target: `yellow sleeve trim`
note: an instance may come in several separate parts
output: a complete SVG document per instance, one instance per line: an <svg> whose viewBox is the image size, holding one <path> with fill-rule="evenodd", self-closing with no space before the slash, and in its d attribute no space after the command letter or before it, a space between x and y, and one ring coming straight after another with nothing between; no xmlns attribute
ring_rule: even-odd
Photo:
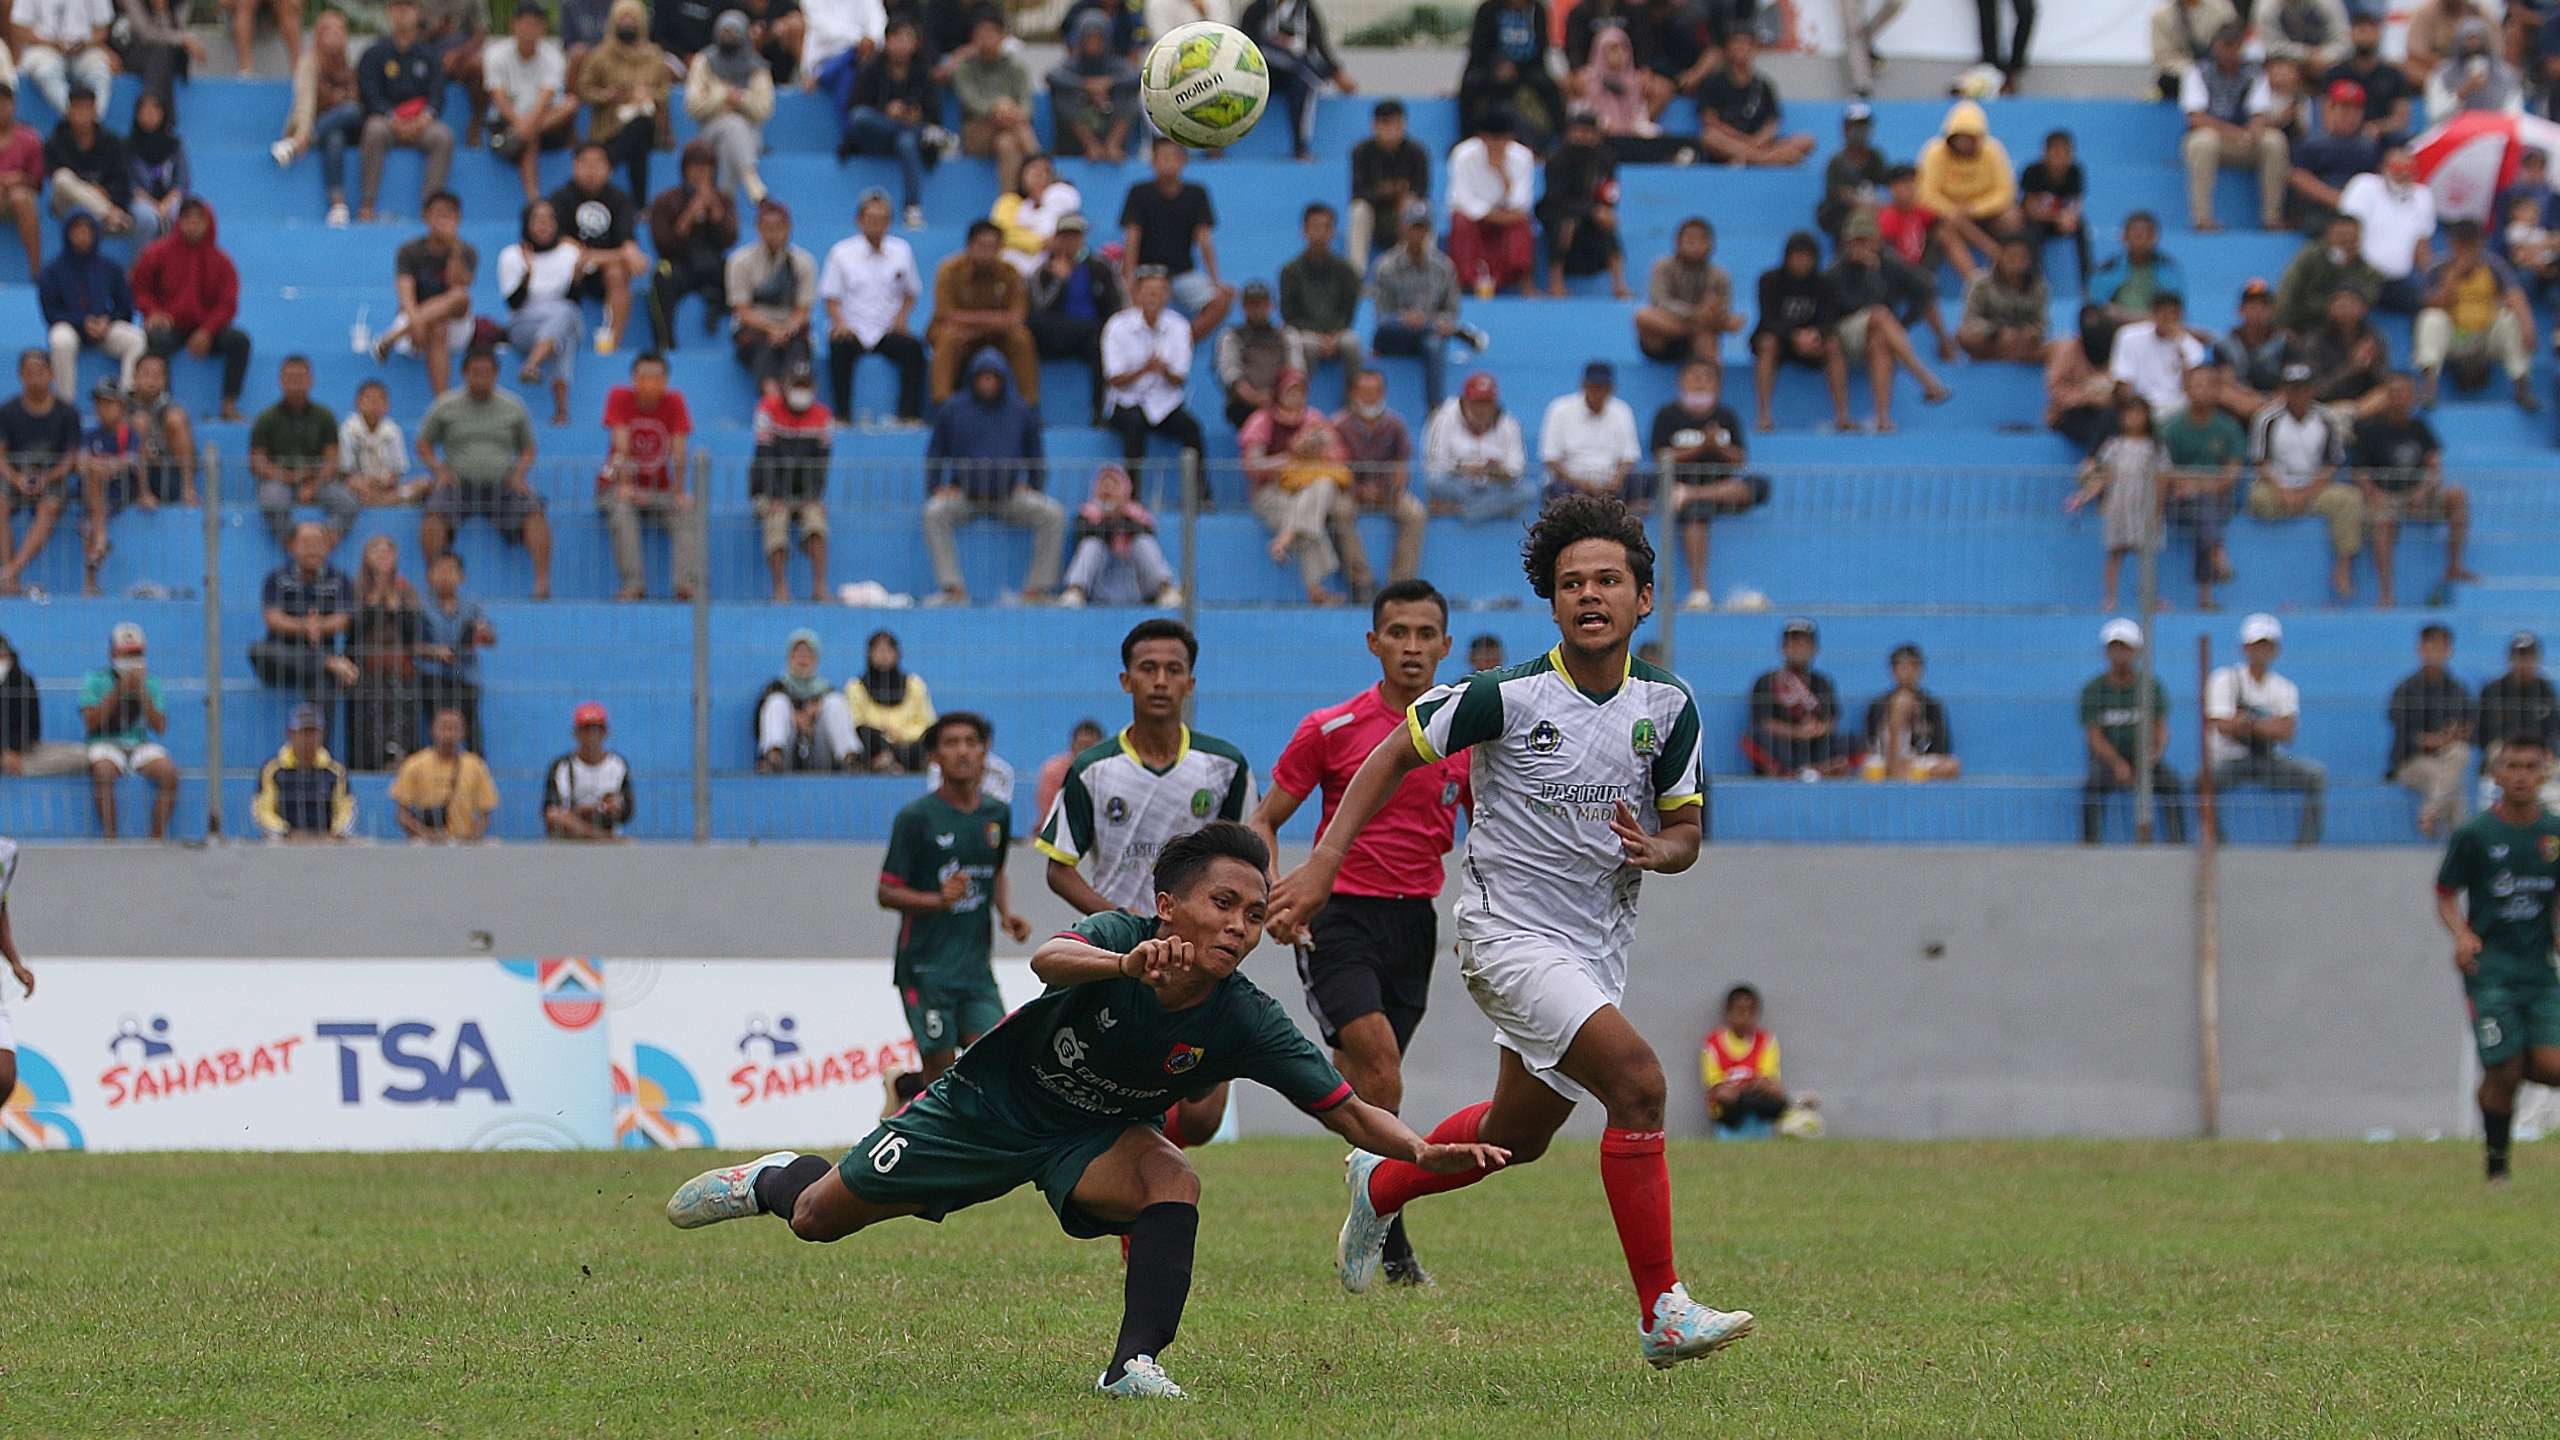
<svg viewBox="0 0 2560 1440"><path fill-rule="evenodd" d="M1670 812L1693 806L1703 806L1705 796L1701 793L1677 797L1657 798L1656 809L1660 812Z"/></svg>
<svg viewBox="0 0 2560 1440"><path fill-rule="evenodd" d="M1078 857L1066 853L1044 839L1035 837L1033 841L1034 848L1049 859L1073 868L1078 864Z"/></svg>
<svg viewBox="0 0 2560 1440"><path fill-rule="evenodd" d="M1417 716L1408 711L1407 720L1407 729L1414 747L1425 763L1437 763L1445 758L1429 741L1424 727ZM1453 698L1449 703L1458 703Z"/></svg>

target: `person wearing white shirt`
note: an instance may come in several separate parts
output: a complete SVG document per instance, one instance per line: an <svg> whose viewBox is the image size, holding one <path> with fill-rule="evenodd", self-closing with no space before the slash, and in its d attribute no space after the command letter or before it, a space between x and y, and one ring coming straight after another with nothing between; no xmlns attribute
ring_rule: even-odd
<svg viewBox="0 0 2560 1440"><path fill-rule="evenodd" d="M2249 493L2248 506L2251 517L2268 522L2313 518L2328 524L2333 555L2331 590L2341 604L2352 597L2352 564L2363 545L2366 517L2364 497L2355 485L2335 483L2345 447L2340 423L2313 398L2314 371L2309 364L2293 360L2282 369L2280 399L2259 413L2250 430L2250 457L2259 474Z"/></svg>
<svg viewBox="0 0 2560 1440"><path fill-rule="evenodd" d="M2438 221L2433 192L2417 180L2415 162L2405 147L2393 147L2384 153L2381 172L2354 176L2340 192L2339 213L2355 217L2362 225L2362 256L2385 280L2376 307L2412 315L2423 306L2425 295L2419 277L2432 266L2432 237Z"/></svg>
<svg viewBox="0 0 2560 1440"><path fill-rule="evenodd" d="M1143 265L1135 272L1131 306L1114 315L1105 325L1100 338L1102 364L1108 387L1105 400L1106 423L1122 437L1124 461L1133 471L1145 460L1148 436L1161 434L1195 457L1205 446L1202 428L1184 403L1194 344L1191 324L1169 310L1170 282L1164 268Z"/></svg>
<svg viewBox="0 0 2560 1440"><path fill-rule="evenodd" d="M1495 379L1481 371L1468 377L1459 394L1438 407L1426 424L1423 447L1426 496L1435 511L1475 522L1514 517L1527 506L1532 493L1525 481L1525 444L1516 418L1502 408Z"/></svg>
<svg viewBox="0 0 2560 1440"><path fill-rule="evenodd" d="M2283 209L2291 173L2289 142L2275 112L2278 108L2263 67L2243 57L2244 27L2234 22L2214 35L2208 58L2187 71L2178 92L2187 132L2182 143L2193 227L2202 233L2220 230L2212 205L2216 176L2221 168L2254 166L2259 171L2261 224L2270 231L2285 229Z"/></svg>
<svg viewBox="0 0 2560 1440"><path fill-rule="evenodd" d="M2174 291L2158 290L2151 300L2149 322L2121 325L2113 339L2108 366L2110 375L2139 394L2153 409L2156 424L2182 412L2186 404L2184 378L2187 369L2205 363L2208 351L2183 324L2183 299Z"/></svg>
<svg viewBox="0 0 2560 1440"><path fill-rule="evenodd" d="M74 81L99 96L102 110L115 76L108 49L108 29L116 20L111 0L14 0L9 15L9 40L16 51L19 74L44 97L58 116L67 108L68 93Z"/></svg>
<svg viewBox="0 0 2560 1440"><path fill-rule="evenodd" d="M1579 393L1557 397L1547 408L1541 423L1540 457L1548 476L1547 495L1550 500L1574 492L1622 495L1627 477L1642 455L1633 410L1614 394L1614 370L1606 361L1594 361L1586 365Z"/></svg>
<svg viewBox="0 0 2560 1440"><path fill-rule="evenodd" d="M827 253L817 291L828 322L828 368L835 415L846 422L852 415L852 381L858 359L874 353L890 361L898 373L899 395L896 413L900 422L921 423L927 353L908 325L922 289L917 264L908 241L889 234L893 206L885 191L875 188L865 192L857 208L858 234L836 243Z"/></svg>
<svg viewBox="0 0 2560 1440"><path fill-rule="evenodd" d="M569 424L567 397L583 332L583 315L574 293L584 264L583 250L564 236L551 204L538 200L526 207L518 244L506 247L498 257L499 290L509 307L508 342L522 357L518 379L524 385L540 384L547 366L554 405L553 425Z"/></svg>
<svg viewBox="0 0 2560 1440"><path fill-rule="evenodd" d="M2240 636L2245 662L2213 671L2206 686L2205 707L2213 787L2221 792L2252 785L2303 795L2297 843L2308 847L2320 839L2326 768L2288 752L2298 735L2300 697L2297 686L2271 669L2282 640L2282 627L2274 616L2258 612L2242 621Z"/></svg>
<svg viewBox="0 0 2560 1440"><path fill-rule="evenodd" d="M886 35L887 13L883 0L804 0L799 9L805 23L798 72L802 89L827 91L839 115L849 108L853 77L860 64L868 60Z"/></svg>
<svg viewBox="0 0 2560 1440"><path fill-rule="evenodd" d="M517 163L526 203L540 199L538 164L542 150L563 148L574 139L579 102L566 88L566 61L560 44L548 36L548 14L540 5L523 5L516 10L509 39L488 41L482 55L482 80L489 100L492 153Z"/></svg>
<svg viewBox="0 0 2560 1440"><path fill-rule="evenodd" d="M1478 120L1475 134L1452 149L1447 168L1447 205L1452 215L1448 249L1461 282L1486 299L1501 288L1516 287L1523 296L1532 295L1533 241L1530 218L1536 164L1530 150L1513 139L1513 120L1496 106Z"/></svg>
<svg viewBox="0 0 2560 1440"><path fill-rule="evenodd" d="M411 455L400 425L389 417L389 389L379 379L366 379L357 389L354 410L340 422L338 455L344 482L364 506L382 506L407 503L424 492L424 481L409 485Z"/></svg>

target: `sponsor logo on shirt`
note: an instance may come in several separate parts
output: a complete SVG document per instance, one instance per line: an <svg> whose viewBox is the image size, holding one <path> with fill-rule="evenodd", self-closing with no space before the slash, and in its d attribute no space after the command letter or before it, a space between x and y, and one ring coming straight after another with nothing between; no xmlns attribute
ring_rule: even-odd
<svg viewBox="0 0 2560 1440"><path fill-rule="evenodd" d="M1205 1053L1201 1048L1187 1043L1175 1045L1164 1062L1164 1070L1169 1074L1178 1075L1186 1073L1197 1067Z"/></svg>
<svg viewBox="0 0 2560 1440"><path fill-rule="evenodd" d="M984 824L983 835L985 844L991 847L1001 844L1001 828L995 821L989 821Z"/></svg>
<svg viewBox="0 0 2560 1440"><path fill-rule="evenodd" d="M1534 754L1547 755L1555 753L1562 748L1563 738L1561 731L1552 722L1541 720L1534 725L1529 733L1527 745Z"/></svg>

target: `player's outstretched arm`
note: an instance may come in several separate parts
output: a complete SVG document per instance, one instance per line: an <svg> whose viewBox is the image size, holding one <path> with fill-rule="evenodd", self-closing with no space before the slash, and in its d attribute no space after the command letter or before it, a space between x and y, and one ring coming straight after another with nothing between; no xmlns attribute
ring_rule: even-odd
<svg viewBox="0 0 2560 1440"><path fill-rule="evenodd" d="M1276 939L1292 941L1323 907L1351 845L1363 827L1389 802L1406 775L1429 762L1417 748L1410 729L1400 728L1385 736L1359 768L1309 859L1282 879L1270 894L1269 927Z"/></svg>
<svg viewBox="0 0 2560 1440"><path fill-rule="evenodd" d="M1481 1144L1432 1144L1411 1130L1396 1115L1359 1099L1356 1095L1317 1116L1324 1125L1361 1150L1387 1158L1405 1160L1436 1174L1502 1167L1510 1157L1503 1147Z"/></svg>
<svg viewBox="0 0 2560 1440"><path fill-rule="evenodd" d="M1126 977L1138 979L1155 986L1193 968L1191 946L1180 939L1160 938L1144 941L1125 954L1104 949L1069 932L1052 937L1035 950L1030 963L1036 977L1048 986L1067 987Z"/></svg>

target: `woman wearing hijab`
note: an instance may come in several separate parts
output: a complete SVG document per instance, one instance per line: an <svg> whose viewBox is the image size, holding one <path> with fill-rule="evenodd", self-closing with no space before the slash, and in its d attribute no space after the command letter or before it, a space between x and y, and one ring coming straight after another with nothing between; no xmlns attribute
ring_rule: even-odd
<svg viewBox="0 0 2560 1440"><path fill-rule="evenodd" d="M722 191L743 191L748 208L761 203L768 192L758 170L763 131L776 105L771 69L750 43L748 18L738 10L727 10L714 21L712 45L695 54L686 81L686 109L699 127L698 143L710 144L717 158L717 182Z"/></svg>
<svg viewBox="0 0 2560 1440"><path fill-rule="evenodd" d="M1660 77L1636 65L1632 43L1623 27L1608 26L1593 35L1589 62L1571 76L1578 106L1593 114L1612 150L1623 162L1634 163L1668 160L1681 148L1676 141L1666 141L1655 117L1669 96L1656 97Z"/></svg>
<svg viewBox="0 0 2560 1440"><path fill-rule="evenodd" d="M2440 122L2462 111L2482 111L2521 114L2524 94L2515 69L2499 54L2495 33L2489 21L2476 16L2462 20L2456 31L2453 49L2426 79L2426 104L2429 121Z"/></svg>
<svg viewBox="0 0 2560 1440"><path fill-rule="evenodd" d="M1117 165L1125 161L1136 116L1138 80L1134 65L1112 50L1112 20L1097 11L1085 11L1068 26L1068 56L1044 79L1051 97L1058 151L1084 160Z"/></svg>
<svg viewBox="0 0 2560 1440"><path fill-rule="evenodd" d="M820 644L815 631L802 627L791 632L787 640L785 670L766 685L756 705L757 767L763 773L847 770L863 758L863 745L856 735L847 699L819 675Z"/></svg>
<svg viewBox="0 0 2560 1440"><path fill-rule="evenodd" d="M924 681L901 669L902 652L895 634L883 628L872 633L866 643L866 669L846 687L845 695L866 764L875 772L920 774L925 768L923 737L937 717Z"/></svg>
<svg viewBox="0 0 2560 1440"><path fill-rule="evenodd" d="M576 82L579 97L589 108L587 139L605 146L612 160L626 168L631 196L649 195L649 159L656 140L658 115L669 97L673 76L665 53L647 37L648 11L640 0L615 0L605 38L585 57Z"/></svg>
<svg viewBox="0 0 2560 1440"><path fill-rule="evenodd" d="M551 423L558 427L570 423L567 399L583 327L582 312L572 293L578 281L584 252L563 235L556 213L547 201L536 201L523 210L519 243L504 248L498 258L499 286L511 313L506 328L508 342L523 358L518 379L524 385L541 383L547 365L554 408Z"/></svg>
<svg viewBox="0 0 2560 1440"><path fill-rule="evenodd" d="M170 228L189 189L191 176L187 153L171 119L169 104L163 96L147 90L136 99L126 147L133 188L130 209L136 243L144 243Z"/></svg>

